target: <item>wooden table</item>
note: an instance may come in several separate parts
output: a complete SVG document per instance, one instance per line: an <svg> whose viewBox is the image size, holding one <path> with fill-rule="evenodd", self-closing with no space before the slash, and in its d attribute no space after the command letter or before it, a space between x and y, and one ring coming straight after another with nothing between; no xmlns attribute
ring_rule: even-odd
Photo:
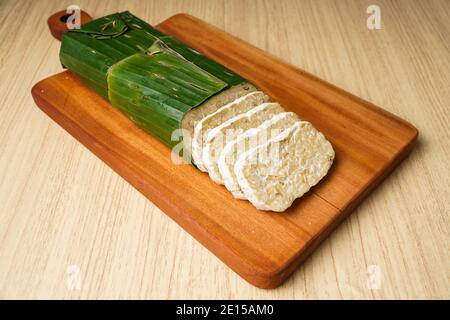
<svg viewBox="0 0 450 320"><path fill-rule="evenodd" d="M129 185L38 109L31 98L30 89L38 80L62 70L58 58L59 43L51 37L46 25L47 17L73 2L13 0L0 3L0 247L0 298L149 298L300 299L323 298L372 299L403 298L450 298L449 140L450 62L450 1L376 1L381 10L381 30L369 30L365 24L369 15L365 9L375 1L146 1L79 1L80 7L95 17L122 10L129 10L150 23L157 23L178 12L190 13L278 57L380 106L409 121L420 130L417 148L394 172L319 248L284 285L274 290L258 289L246 283Z"/></svg>

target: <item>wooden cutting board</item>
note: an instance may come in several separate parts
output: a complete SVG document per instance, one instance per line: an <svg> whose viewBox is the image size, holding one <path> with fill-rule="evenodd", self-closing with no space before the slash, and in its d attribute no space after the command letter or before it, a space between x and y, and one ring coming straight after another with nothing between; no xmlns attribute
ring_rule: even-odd
<svg viewBox="0 0 450 320"><path fill-rule="evenodd" d="M181 40L195 49L219 62L248 79L287 109L296 112L301 119L309 121L329 139L336 152L336 159L328 175L306 195L298 200L283 214L259 211L246 201L235 200L224 187L214 184L207 175L188 165L176 165L171 160L171 152L167 147L137 127L105 100L92 91L67 70L41 81L33 87L32 94L37 105L54 120L131 184L248 282L260 288L273 288L281 284L318 245L392 170L412 149L418 134L417 129L403 120L371 104L286 63L192 16L179 13L159 24L157 28Z"/></svg>

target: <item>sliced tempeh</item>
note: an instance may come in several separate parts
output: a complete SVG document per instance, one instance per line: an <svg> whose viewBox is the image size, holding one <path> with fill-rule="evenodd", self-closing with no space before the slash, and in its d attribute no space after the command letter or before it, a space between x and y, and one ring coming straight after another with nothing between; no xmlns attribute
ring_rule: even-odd
<svg viewBox="0 0 450 320"><path fill-rule="evenodd" d="M207 170L202 161L202 155L203 145L209 131L214 128L220 125L229 119L244 113L261 104L268 101L268 96L260 91L255 91L238 98L205 117L198 122L195 127L192 143L192 157L195 163L200 170L206 172Z"/></svg>
<svg viewBox="0 0 450 320"><path fill-rule="evenodd" d="M246 199L242 192L234 172L234 166L239 156L245 152L266 142L270 139L276 136L286 129L292 126L299 120L296 114L292 112L285 112L276 115L271 119L266 121L258 127L247 131L241 136L226 145L219 157L218 162L218 167L225 185L235 198L242 199Z"/></svg>
<svg viewBox="0 0 450 320"><path fill-rule="evenodd" d="M217 163L218 158L225 145L233 140L238 136L244 133L246 130L257 127L265 121L271 118L275 115L284 111L282 107L277 103L264 103L243 114L234 117L226 121L222 124L209 132L203 150L203 163L207 169L212 180L217 183L222 184L223 182Z"/></svg>
<svg viewBox="0 0 450 320"><path fill-rule="evenodd" d="M234 168L239 184L246 198L258 209L281 212L287 209L295 199L300 197L321 180L327 173L334 159L334 151L331 145L322 134L313 127L310 123L301 121L296 123L268 142L246 152L240 156Z"/></svg>
<svg viewBox="0 0 450 320"><path fill-rule="evenodd" d="M206 116L216 111L224 105L240 97L257 90L251 83L244 83L232 87L223 91L207 100L199 106L194 108L185 114L181 122L181 128L183 131L183 154L190 156L191 154L192 141L195 125Z"/></svg>

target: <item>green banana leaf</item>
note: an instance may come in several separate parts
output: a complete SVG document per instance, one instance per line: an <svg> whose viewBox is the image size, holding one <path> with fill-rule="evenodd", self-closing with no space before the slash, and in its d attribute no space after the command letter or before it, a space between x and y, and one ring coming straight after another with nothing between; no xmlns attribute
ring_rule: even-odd
<svg viewBox="0 0 450 320"><path fill-rule="evenodd" d="M184 114L226 88L248 81L215 61L204 56L180 41L159 31L128 12L120 12L96 19L77 29L71 30L63 35L60 53L60 58L62 65L72 71L88 86L107 99L140 127L170 146L175 145L171 140L172 131L179 128Z"/></svg>

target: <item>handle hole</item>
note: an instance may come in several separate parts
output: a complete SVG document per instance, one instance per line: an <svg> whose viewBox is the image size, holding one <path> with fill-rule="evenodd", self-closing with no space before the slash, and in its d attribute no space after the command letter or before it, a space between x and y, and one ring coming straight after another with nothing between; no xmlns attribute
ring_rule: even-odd
<svg viewBox="0 0 450 320"><path fill-rule="evenodd" d="M66 14L62 16L61 16L59 20L64 23L66 23L70 16L71 16L70 14Z"/></svg>

